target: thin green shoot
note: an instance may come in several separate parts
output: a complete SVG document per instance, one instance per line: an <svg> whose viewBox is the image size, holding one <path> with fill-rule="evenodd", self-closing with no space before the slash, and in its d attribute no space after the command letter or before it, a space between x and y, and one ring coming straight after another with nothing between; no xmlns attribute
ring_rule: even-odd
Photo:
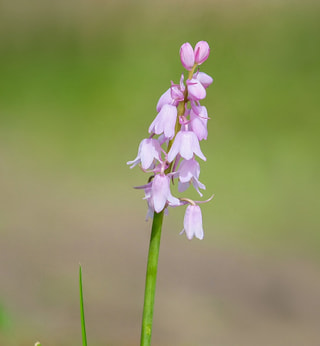
<svg viewBox="0 0 320 346"><path fill-rule="evenodd" d="M83 297L82 278L82 269L80 263L79 266L79 281L80 299L80 304L81 322L82 338L82 342L83 346L87 346L86 328L85 323L85 317L84 310Z"/></svg>

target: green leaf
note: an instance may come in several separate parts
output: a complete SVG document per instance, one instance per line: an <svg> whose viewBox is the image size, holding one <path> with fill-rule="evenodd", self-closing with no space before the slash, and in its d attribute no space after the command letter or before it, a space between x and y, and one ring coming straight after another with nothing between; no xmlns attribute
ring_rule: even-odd
<svg viewBox="0 0 320 346"><path fill-rule="evenodd" d="M83 346L87 346L86 330L85 323L84 306L83 302L83 298L82 279L82 269L80 264L79 267L79 281L80 299L80 304L81 322L82 338L82 342Z"/></svg>

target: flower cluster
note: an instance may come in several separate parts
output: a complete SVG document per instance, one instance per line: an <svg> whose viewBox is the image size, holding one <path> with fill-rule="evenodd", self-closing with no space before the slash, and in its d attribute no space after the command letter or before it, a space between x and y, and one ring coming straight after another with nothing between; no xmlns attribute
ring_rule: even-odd
<svg viewBox="0 0 320 346"><path fill-rule="evenodd" d="M156 107L157 115L149 127L150 137L142 140L139 146L137 158L126 163L132 168L139 164L143 171L152 174L147 184L136 188L144 189L146 200L148 204L148 211L147 218L152 217L154 212L159 213L168 207L175 207L188 204L184 219L184 227L181 233L185 232L188 239L196 238L203 239L202 215L198 204L205 202L196 201L186 198L177 198L172 195L170 189L170 183L178 179L178 192L184 192L191 184L202 197L200 189L205 190L205 185L199 181L200 166L195 157L207 161L200 147L199 142L208 138L207 125L208 115L206 107L199 103L206 97L206 89L214 80L204 72L200 72L198 67L208 58L210 50L208 43L200 40L193 49L190 43L184 43L180 49L180 57L182 65L188 72L188 77L185 82L183 73L178 84L171 82L171 86L160 98Z"/></svg>

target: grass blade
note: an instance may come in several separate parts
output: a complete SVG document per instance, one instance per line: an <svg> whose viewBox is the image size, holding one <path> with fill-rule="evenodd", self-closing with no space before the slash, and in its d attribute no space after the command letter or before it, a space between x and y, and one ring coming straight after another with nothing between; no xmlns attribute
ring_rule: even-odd
<svg viewBox="0 0 320 346"><path fill-rule="evenodd" d="M81 322L82 338L82 342L83 346L87 346L86 330L85 323L84 306L83 302L83 298L82 279L82 269L80 264L79 267L79 281L80 299L80 304Z"/></svg>

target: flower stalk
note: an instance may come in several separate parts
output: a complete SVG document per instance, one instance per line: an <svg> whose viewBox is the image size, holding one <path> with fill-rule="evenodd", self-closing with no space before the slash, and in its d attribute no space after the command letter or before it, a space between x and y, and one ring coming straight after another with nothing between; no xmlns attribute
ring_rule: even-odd
<svg viewBox="0 0 320 346"><path fill-rule="evenodd" d="M164 210L159 213L154 213L151 235L150 240L148 259L146 276L145 289L144 303L141 334L141 339L140 346L149 346L151 343L152 326L155 295L156 284L159 252L160 246L161 233L162 227Z"/></svg>

